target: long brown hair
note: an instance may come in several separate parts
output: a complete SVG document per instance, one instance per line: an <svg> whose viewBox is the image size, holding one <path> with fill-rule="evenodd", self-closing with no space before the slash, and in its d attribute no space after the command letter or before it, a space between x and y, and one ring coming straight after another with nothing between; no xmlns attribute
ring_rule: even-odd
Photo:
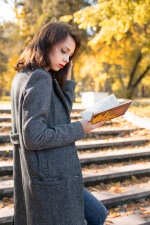
<svg viewBox="0 0 150 225"><path fill-rule="evenodd" d="M22 53L15 67L15 70L19 71L25 68L29 70L34 70L38 68L45 68L50 66L49 52L50 52L53 46L62 41L69 35L73 38L76 44L74 55L69 59L73 60L80 46L80 38L78 32L70 25L64 22L58 21L56 22L48 23L40 29ZM69 67L69 63L67 63L64 68L58 71L54 71L50 70L52 76L56 78L61 88L63 89L67 78L67 74Z"/></svg>

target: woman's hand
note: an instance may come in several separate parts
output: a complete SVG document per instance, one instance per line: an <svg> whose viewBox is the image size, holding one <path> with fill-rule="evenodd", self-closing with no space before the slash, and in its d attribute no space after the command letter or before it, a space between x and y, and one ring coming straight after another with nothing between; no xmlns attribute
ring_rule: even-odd
<svg viewBox="0 0 150 225"><path fill-rule="evenodd" d="M90 124L88 120L80 120L81 123L83 127L84 133L89 133L93 131L93 130L102 126L106 121L102 121L94 124Z"/></svg>
<svg viewBox="0 0 150 225"><path fill-rule="evenodd" d="M67 81L68 80L72 79L71 78L72 69L73 65L72 60L70 60L68 64L69 64L68 67Z"/></svg>

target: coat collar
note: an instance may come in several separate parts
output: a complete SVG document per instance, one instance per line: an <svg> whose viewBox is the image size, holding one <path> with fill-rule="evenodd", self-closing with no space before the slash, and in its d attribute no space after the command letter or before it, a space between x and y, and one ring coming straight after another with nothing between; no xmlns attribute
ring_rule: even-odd
<svg viewBox="0 0 150 225"><path fill-rule="evenodd" d="M62 91L56 79L53 79L53 88L54 86L56 93L57 91L58 96L62 101L63 102L68 114L70 115L69 110L69 109L66 102Z"/></svg>

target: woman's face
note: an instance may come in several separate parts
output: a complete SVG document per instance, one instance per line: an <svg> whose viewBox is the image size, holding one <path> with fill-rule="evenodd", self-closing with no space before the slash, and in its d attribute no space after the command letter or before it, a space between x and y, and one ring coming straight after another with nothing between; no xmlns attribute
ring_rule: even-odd
<svg viewBox="0 0 150 225"><path fill-rule="evenodd" d="M58 43L54 46L53 47L49 55L51 64L49 68L55 71L59 71L61 69L69 62L70 58L74 53L76 46L76 44L74 40L71 36L67 36L67 38L61 42Z"/></svg>

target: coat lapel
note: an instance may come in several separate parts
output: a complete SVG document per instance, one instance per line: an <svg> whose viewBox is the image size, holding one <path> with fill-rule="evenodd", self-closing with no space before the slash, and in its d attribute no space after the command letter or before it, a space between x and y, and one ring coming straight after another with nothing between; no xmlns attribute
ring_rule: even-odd
<svg viewBox="0 0 150 225"><path fill-rule="evenodd" d="M56 79L53 79L53 86L58 95L58 96L62 101L64 104L66 110L68 114L69 115L70 115L69 110L69 109L66 102L62 91Z"/></svg>

